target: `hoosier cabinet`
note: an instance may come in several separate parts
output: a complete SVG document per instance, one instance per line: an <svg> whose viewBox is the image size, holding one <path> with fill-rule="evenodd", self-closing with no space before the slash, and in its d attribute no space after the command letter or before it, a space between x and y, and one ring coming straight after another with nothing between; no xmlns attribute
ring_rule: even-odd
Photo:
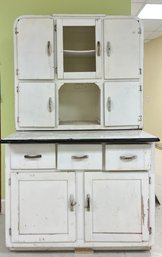
<svg viewBox="0 0 162 257"><path fill-rule="evenodd" d="M16 132L1 141L6 144L6 245L12 250L73 250L79 248L88 248L104 250L137 249L150 249L154 236L154 143L160 139L143 131L143 32L141 23L137 18L128 17L97 15L53 15L51 16L23 16L18 18L14 25L15 77L15 116Z"/></svg>

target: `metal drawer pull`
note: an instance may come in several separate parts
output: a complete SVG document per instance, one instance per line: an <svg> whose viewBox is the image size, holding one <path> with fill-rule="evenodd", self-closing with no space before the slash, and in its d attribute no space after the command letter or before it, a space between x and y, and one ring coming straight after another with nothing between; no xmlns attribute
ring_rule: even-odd
<svg viewBox="0 0 162 257"><path fill-rule="evenodd" d="M108 40L106 48L107 56L110 57L110 53L111 49L110 42Z"/></svg>
<svg viewBox="0 0 162 257"><path fill-rule="evenodd" d="M48 56L51 56L52 50L51 46L51 42L49 40L47 43L47 52Z"/></svg>
<svg viewBox="0 0 162 257"><path fill-rule="evenodd" d="M87 159L88 157L88 155L83 155L81 156L71 156L72 159L78 160Z"/></svg>
<svg viewBox="0 0 162 257"><path fill-rule="evenodd" d="M108 97L107 102L107 106L108 112L111 112L111 97Z"/></svg>
<svg viewBox="0 0 162 257"><path fill-rule="evenodd" d="M87 211L90 211L90 196L91 195L87 194L86 199L86 204L85 209L86 207Z"/></svg>
<svg viewBox="0 0 162 257"><path fill-rule="evenodd" d="M72 211L74 211L74 207L77 203L74 199L74 197L71 193L70 198L70 211L74 212Z"/></svg>
<svg viewBox="0 0 162 257"><path fill-rule="evenodd" d="M97 56L100 56L101 54L101 45L99 40L97 43Z"/></svg>
<svg viewBox="0 0 162 257"><path fill-rule="evenodd" d="M42 158L42 155L40 154L36 155L24 155L24 158L29 159L33 159Z"/></svg>
<svg viewBox="0 0 162 257"><path fill-rule="evenodd" d="M137 156L135 155L127 155L125 156L120 156L121 161L122 160L127 160L125 161L129 160L127 161L132 160L133 160L137 158Z"/></svg>
<svg viewBox="0 0 162 257"><path fill-rule="evenodd" d="M53 106L53 104L52 97L49 97L48 105L49 107L49 112L52 112Z"/></svg>

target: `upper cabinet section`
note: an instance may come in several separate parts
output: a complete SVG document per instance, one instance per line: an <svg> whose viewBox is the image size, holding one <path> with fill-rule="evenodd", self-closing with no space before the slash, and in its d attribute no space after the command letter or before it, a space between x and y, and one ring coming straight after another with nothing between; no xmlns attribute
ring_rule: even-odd
<svg viewBox="0 0 162 257"><path fill-rule="evenodd" d="M143 124L143 30L140 21L136 18L121 16L106 16L101 14L95 15L66 15L56 14L52 16L25 16L19 17L16 21L14 29L15 49L15 118L17 130L65 130L72 129L76 130L119 129L141 129Z"/></svg>
<svg viewBox="0 0 162 257"><path fill-rule="evenodd" d="M59 79L78 78L101 78L102 66L102 38L101 19L89 18L57 18L57 53L58 77Z"/></svg>
<svg viewBox="0 0 162 257"><path fill-rule="evenodd" d="M52 17L27 17L23 16L25 17L20 17L17 21L15 28L15 32L16 38L15 36L16 52L16 73L19 79L54 79L54 22Z"/></svg>
<svg viewBox="0 0 162 257"><path fill-rule="evenodd" d="M94 15L90 16L86 15L69 15L61 16L58 15L54 16L23 16L17 19L15 26L15 72L18 79L105 79L138 79L142 76L143 62L143 43L141 23L138 19L130 17L125 17Z"/></svg>
<svg viewBox="0 0 162 257"><path fill-rule="evenodd" d="M121 17L117 18L105 18L104 21L104 75L105 79L117 79L117 78L121 79L126 78L133 79L137 79L141 76L142 70L142 47L143 49L142 40L142 36L141 25L137 19L131 18L127 18L121 19Z"/></svg>

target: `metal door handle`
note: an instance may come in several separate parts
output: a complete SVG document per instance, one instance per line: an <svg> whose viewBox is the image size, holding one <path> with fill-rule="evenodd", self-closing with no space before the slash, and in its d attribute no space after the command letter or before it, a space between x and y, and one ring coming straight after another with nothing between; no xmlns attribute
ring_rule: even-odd
<svg viewBox="0 0 162 257"><path fill-rule="evenodd" d="M52 52L51 42L49 40L47 43L47 52L48 56L51 56Z"/></svg>
<svg viewBox="0 0 162 257"><path fill-rule="evenodd" d="M48 105L49 107L49 112L52 112L53 106L53 104L52 97L49 97Z"/></svg>
<svg viewBox="0 0 162 257"><path fill-rule="evenodd" d="M108 97L107 102L107 106L108 112L111 112L111 97Z"/></svg>
<svg viewBox="0 0 162 257"><path fill-rule="evenodd" d="M74 207L77 203L74 199L74 197L71 193L70 198L70 211L74 212L72 211L74 211Z"/></svg>
<svg viewBox="0 0 162 257"><path fill-rule="evenodd" d="M97 41L97 56L100 56L101 54L101 46L100 41Z"/></svg>
<svg viewBox="0 0 162 257"><path fill-rule="evenodd" d="M85 159L89 158L88 157L88 155L84 155L80 156L71 156L72 159L80 160Z"/></svg>
<svg viewBox="0 0 162 257"><path fill-rule="evenodd" d="M36 154L38 155L24 155L24 158L29 159L34 159L41 158L43 156L40 154Z"/></svg>
<svg viewBox="0 0 162 257"><path fill-rule="evenodd" d="M86 199L86 204L85 209L86 207L87 211L90 211L90 196L91 195L87 194Z"/></svg>
<svg viewBox="0 0 162 257"><path fill-rule="evenodd" d="M109 41L108 40L106 48L107 56L110 57L111 46Z"/></svg>
<svg viewBox="0 0 162 257"><path fill-rule="evenodd" d="M121 161L122 160L126 160L127 161L136 159L138 157L135 155L123 155L125 156L120 156Z"/></svg>

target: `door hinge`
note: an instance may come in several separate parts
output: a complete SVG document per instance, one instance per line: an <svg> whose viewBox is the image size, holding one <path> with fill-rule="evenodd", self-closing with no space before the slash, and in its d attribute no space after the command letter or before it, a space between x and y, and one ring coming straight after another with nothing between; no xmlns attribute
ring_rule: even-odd
<svg viewBox="0 0 162 257"><path fill-rule="evenodd" d="M18 68L17 70L16 68L16 74L18 77L19 72Z"/></svg>
<svg viewBox="0 0 162 257"><path fill-rule="evenodd" d="M149 227L149 233L151 236L152 232L152 227Z"/></svg>
<svg viewBox="0 0 162 257"><path fill-rule="evenodd" d="M142 85L139 85L139 91L143 92L142 91Z"/></svg>
<svg viewBox="0 0 162 257"><path fill-rule="evenodd" d="M17 27L15 27L15 34L18 34L19 33L17 29Z"/></svg>
<svg viewBox="0 0 162 257"><path fill-rule="evenodd" d="M139 68L139 73L141 76L142 72L142 68Z"/></svg>
<svg viewBox="0 0 162 257"><path fill-rule="evenodd" d="M21 122L20 121L19 116L17 116L17 123Z"/></svg>
<svg viewBox="0 0 162 257"><path fill-rule="evenodd" d="M149 184L151 184L152 180L151 182L151 177L149 177Z"/></svg>
<svg viewBox="0 0 162 257"><path fill-rule="evenodd" d="M8 180L8 184L10 187L11 183L11 178L9 178Z"/></svg>
<svg viewBox="0 0 162 257"><path fill-rule="evenodd" d="M138 121L142 121L142 115L139 115Z"/></svg>
<svg viewBox="0 0 162 257"><path fill-rule="evenodd" d="M10 237L12 233L12 229L10 228L9 228L9 233Z"/></svg>
<svg viewBox="0 0 162 257"><path fill-rule="evenodd" d="M19 93L19 86L17 86L16 89L17 93Z"/></svg>
<svg viewBox="0 0 162 257"><path fill-rule="evenodd" d="M55 72L57 75L57 67L55 67Z"/></svg>
<svg viewBox="0 0 162 257"><path fill-rule="evenodd" d="M54 31L57 31L57 25L55 23L54 27Z"/></svg>
<svg viewBox="0 0 162 257"><path fill-rule="evenodd" d="M142 34L142 30L141 27L139 27L138 34Z"/></svg>

